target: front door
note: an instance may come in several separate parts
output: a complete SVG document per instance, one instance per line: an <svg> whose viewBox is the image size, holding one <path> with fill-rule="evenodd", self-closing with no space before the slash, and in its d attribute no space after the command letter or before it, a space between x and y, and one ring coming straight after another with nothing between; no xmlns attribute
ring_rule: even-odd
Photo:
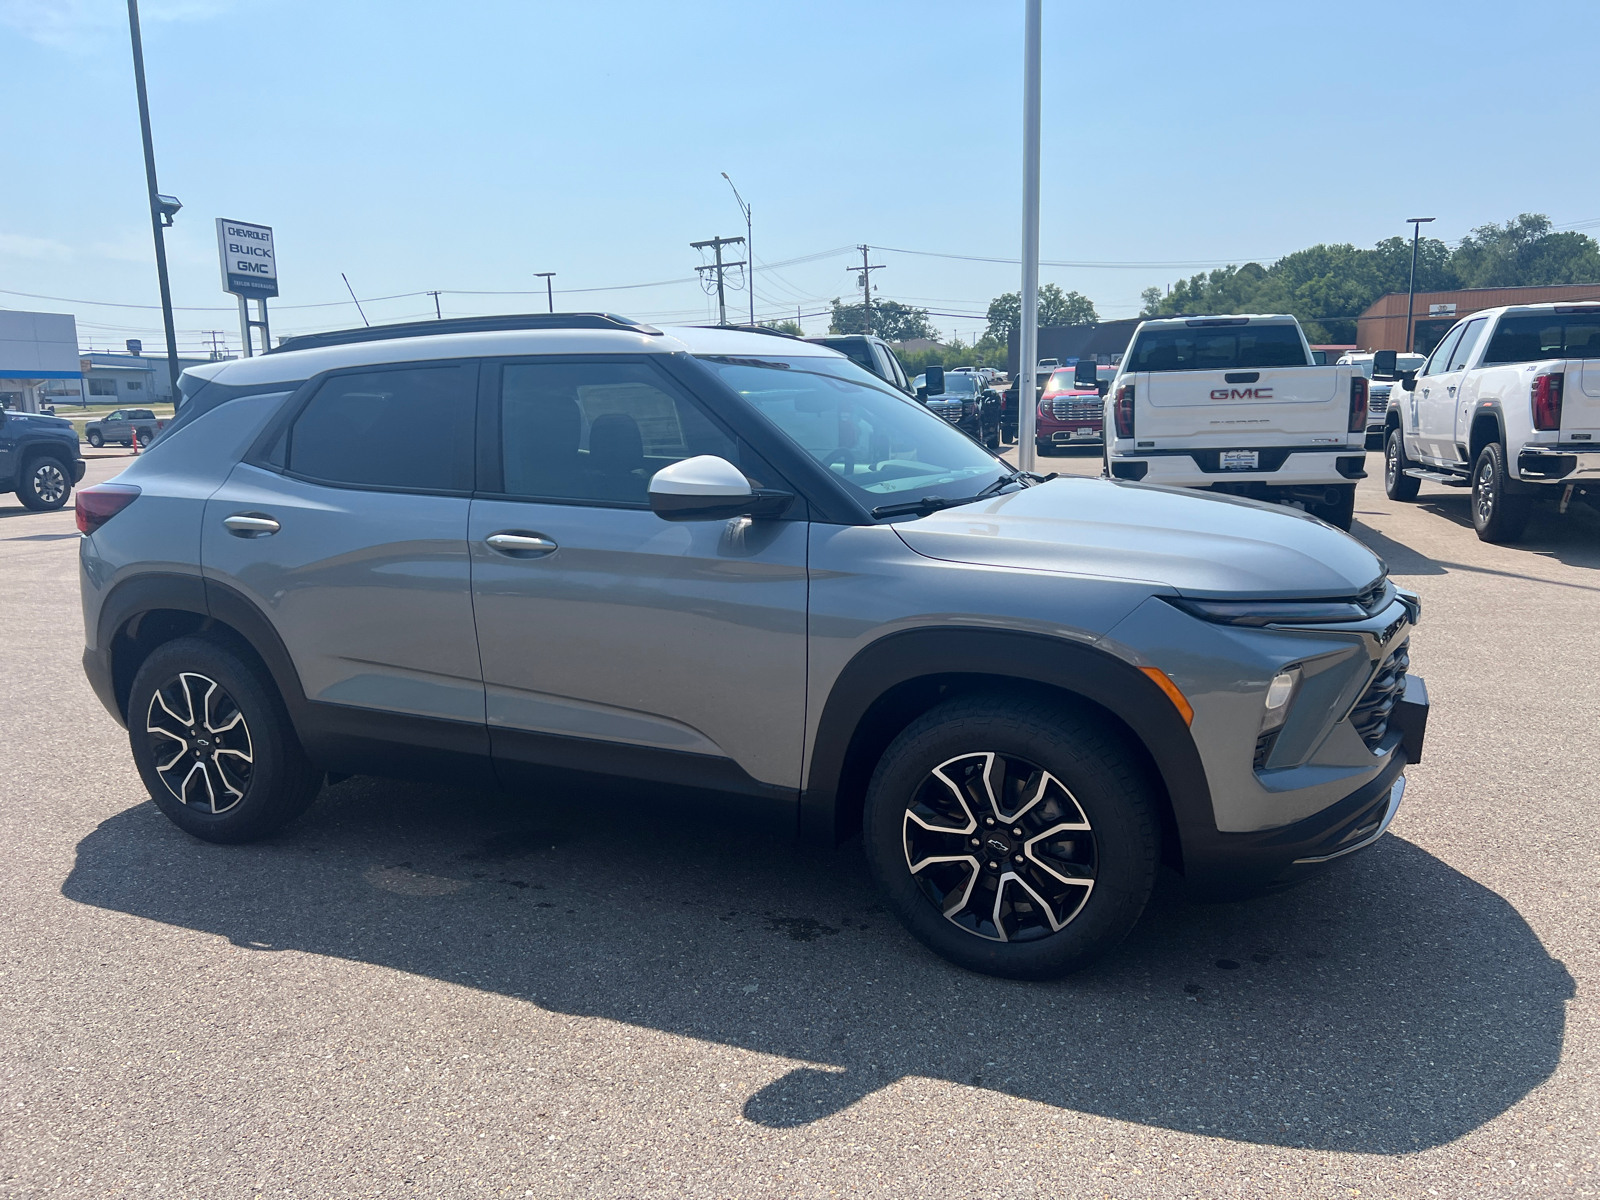
<svg viewBox="0 0 1600 1200"><path fill-rule="evenodd" d="M655 470L686 457L712 453L736 463L761 486L780 486L695 398L648 359L507 361L485 380L481 412L483 485L472 506L469 532L475 605L490 731L497 767L508 780L550 779L550 768L568 768L711 789L749 800L775 822L793 829L803 743L807 578L805 520L668 522L648 510L647 485Z"/></svg>
<svg viewBox="0 0 1600 1200"><path fill-rule="evenodd" d="M473 478L476 366L426 365L342 372L327 377L260 460L241 462L207 503L200 550L206 579L230 589L265 613L286 647L317 718L374 750L386 742L479 755L488 764L483 691L474 626L466 536Z"/></svg>
<svg viewBox="0 0 1600 1200"><path fill-rule="evenodd" d="M1413 396L1415 405L1414 413L1420 452L1425 459L1437 463L1453 463L1457 457L1451 444L1454 438L1455 394L1459 380L1449 372L1452 355L1460 343L1464 325L1450 331L1438 345L1418 376Z"/></svg>

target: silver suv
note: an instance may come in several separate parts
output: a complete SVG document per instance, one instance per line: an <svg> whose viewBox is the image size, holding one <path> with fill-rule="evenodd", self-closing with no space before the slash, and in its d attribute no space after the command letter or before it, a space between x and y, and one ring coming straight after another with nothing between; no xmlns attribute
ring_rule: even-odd
<svg viewBox="0 0 1600 1200"><path fill-rule="evenodd" d="M282 352L190 369L178 418L124 474L78 494L87 676L109 711L129 728L133 759L156 804L186 832L219 843L262 838L306 810L328 774L369 773L590 796L598 785L682 799L688 821L711 799L789 834L829 844L858 833L889 906L931 949L970 969L1029 979L1057 975L1106 952L1137 922L1163 860L1199 889L1232 892L1287 884L1383 835L1421 751L1428 702L1406 654L1418 607L1363 545L1315 519L1273 505L1120 482L1023 475L879 378L825 347L747 331L653 328L600 313L375 328L301 339Z"/></svg>

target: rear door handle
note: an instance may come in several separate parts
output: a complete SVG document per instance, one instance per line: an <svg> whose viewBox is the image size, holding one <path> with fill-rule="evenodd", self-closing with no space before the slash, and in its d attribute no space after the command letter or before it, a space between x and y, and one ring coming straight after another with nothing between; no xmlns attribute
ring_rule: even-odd
<svg viewBox="0 0 1600 1200"><path fill-rule="evenodd" d="M256 513L239 513L225 518L223 523L230 533L240 538L258 538L272 535L280 531L281 526L276 520L266 514Z"/></svg>
<svg viewBox="0 0 1600 1200"><path fill-rule="evenodd" d="M559 548L557 543L547 537L534 533L506 531L489 535L484 541L490 548L513 557L541 557L552 553Z"/></svg>

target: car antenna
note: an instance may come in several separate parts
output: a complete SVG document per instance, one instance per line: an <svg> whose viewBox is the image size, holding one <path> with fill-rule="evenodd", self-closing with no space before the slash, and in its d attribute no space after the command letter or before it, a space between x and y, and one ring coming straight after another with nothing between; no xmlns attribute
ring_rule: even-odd
<svg viewBox="0 0 1600 1200"><path fill-rule="evenodd" d="M341 279L345 282L347 289L356 305L358 312L361 316L365 326L370 327L370 323L365 317L364 312L351 286L345 273L341 271Z"/></svg>

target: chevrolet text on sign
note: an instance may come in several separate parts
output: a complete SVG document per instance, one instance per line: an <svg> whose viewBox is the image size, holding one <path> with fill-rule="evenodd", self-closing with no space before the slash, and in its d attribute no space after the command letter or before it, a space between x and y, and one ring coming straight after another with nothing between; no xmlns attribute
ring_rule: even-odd
<svg viewBox="0 0 1600 1200"><path fill-rule="evenodd" d="M278 296L276 262L271 227L218 218L216 222L220 257L225 291L243 297L264 299Z"/></svg>

